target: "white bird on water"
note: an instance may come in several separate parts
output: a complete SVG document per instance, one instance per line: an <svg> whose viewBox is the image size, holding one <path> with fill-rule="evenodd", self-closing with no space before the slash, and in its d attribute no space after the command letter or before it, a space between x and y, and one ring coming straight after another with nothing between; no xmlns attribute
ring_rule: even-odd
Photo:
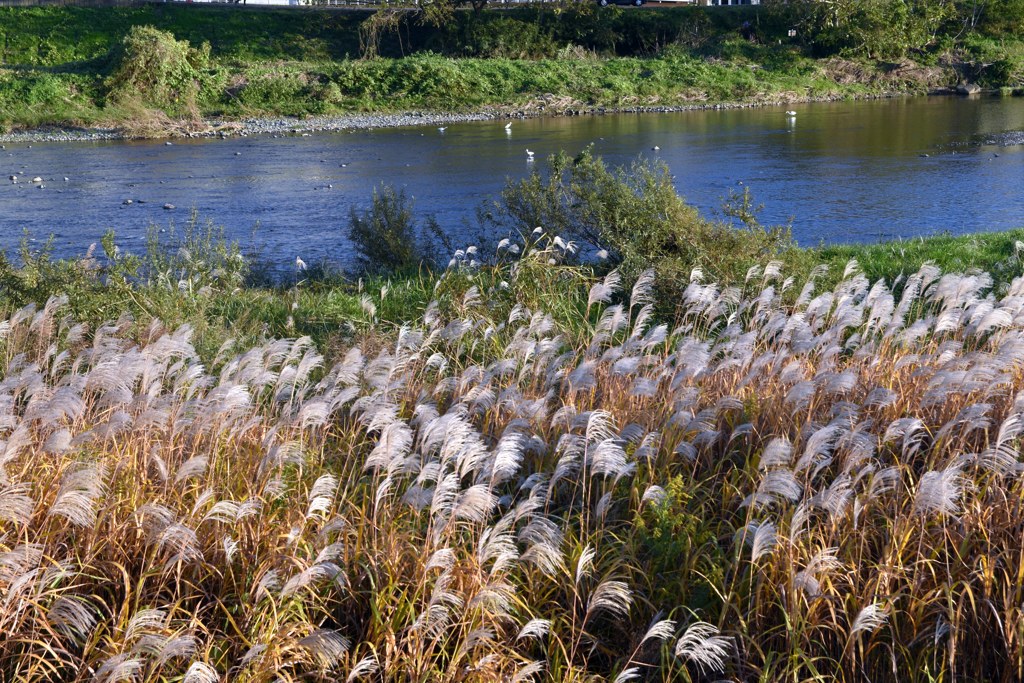
<svg viewBox="0 0 1024 683"><path fill-rule="evenodd" d="M533 161L534 159L534 152L528 149L526 149L526 151L527 157L529 161Z"/></svg>
<svg viewBox="0 0 1024 683"><path fill-rule="evenodd" d="M447 127L445 126L441 127L437 127L439 128L437 130L442 133L443 133L446 131Z"/></svg>
<svg viewBox="0 0 1024 683"><path fill-rule="evenodd" d="M794 117L798 114L794 111L790 111L792 110L785 112L787 116L792 117Z"/></svg>
<svg viewBox="0 0 1024 683"><path fill-rule="evenodd" d="M504 127L504 128L506 131L510 131L512 127L512 123L510 120Z"/></svg>

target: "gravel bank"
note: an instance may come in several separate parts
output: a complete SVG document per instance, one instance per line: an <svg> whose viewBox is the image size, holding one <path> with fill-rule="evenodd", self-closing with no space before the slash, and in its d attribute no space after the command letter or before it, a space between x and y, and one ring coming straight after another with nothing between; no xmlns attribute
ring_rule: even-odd
<svg viewBox="0 0 1024 683"><path fill-rule="evenodd" d="M541 101L523 109L510 108L470 113L443 113L411 112L392 114L375 114L298 118L256 118L237 121L211 119L205 122L207 128L200 132L187 133L184 137L205 138L235 135L288 135L392 127L441 125L474 121L533 118L544 116L575 116L632 113L663 113L715 109L730 109L785 105L796 102L833 101L839 98L806 98L740 103L706 103L675 106L632 106L628 107L550 106ZM69 128L47 127L38 129L0 134L0 143L28 143L116 140L126 137L120 130L111 128ZM867 96L857 99L874 99L907 96L907 92ZM167 137L183 137L169 133Z"/></svg>
<svg viewBox="0 0 1024 683"><path fill-rule="evenodd" d="M213 120L206 121L206 130L187 134L183 137L205 138L232 135L272 135L305 134L316 132L424 125L437 125L494 119L504 116L498 113L470 113L466 114L409 112L398 114L387 114L313 117L300 119L290 118L260 118L237 121ZM0 143L29 143L113 140L126 138L118 129L46 128L0 134Z"/></svg>

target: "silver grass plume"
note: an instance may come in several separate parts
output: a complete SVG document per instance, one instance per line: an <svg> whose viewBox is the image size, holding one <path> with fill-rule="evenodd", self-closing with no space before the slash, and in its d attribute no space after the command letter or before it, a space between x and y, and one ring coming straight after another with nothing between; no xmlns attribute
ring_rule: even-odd
<svg viewBox="0 0 1024 683"><path fill-rule="evenodd" d="M188 564L203 561L203 554L195 531L184 524L174 522L165 527L158 535L156 539L157 548L161 551L170 553L165 566L169 566L179 563Z"/></svg>
<svg viewBox="0 0 1024 683"><path fill-rule="evenodd" d="M95 523L97 515L96 500L103 495L105 488L105 471L102 465L86 465L72 469L64 475L54 503L47 514L63 517L73 524L83 528L89 528Z"/></svg>
<svg viewBox="0 0 1024 683"><path fill-rule="evenodd" d="M521 640L525 639L538 640L542 638L548 634L550 630L551 624L550 620L540 618L530 619L521 629L516 636L516 640Z"/></svg>
<svg viewBox="0 0 1024 683"><path fill-rule="evenodd" d="M583 578L589 575L593 568L593 562L596 555L596 550L588 545L583 550L577 560L575 574L575 582L578 586Z"/></svg>
<svg viewBox="0 0 1024 683"><path fill-rule="evenodd" d="M649 269L642 272L635 282L631 292L630 301L630 307L631 311L635 307L653 303L653 290L656 278L655 269Z"/></svg>
<svg viewBox="0 0 1024 683"><path fill-rule="evenodd" d="M158 666L162 666L172 659L183 658L192 658L196 653L198 646L195 636L187 635L167 638L156 636L162 641L156 651L150 653ZM145 652L146 648L143 641L147 636L144 636L136 646L135 651L140 652Z"/></svg>
<svg viewBox="0 0 1024 683"><path fill-rule="evenodd" d="M875 631L885 623L887 619L887 615L883 606L877 603L871 603L860 610L853 622L850 633L851 637L861 632L865 632L870 633Z"/></svg>
<svg viewBox="0 0 1024 683"><path fill-rule="evenodd" d="M453 514L456 519L462 519L477 523L483 523L488 519L497 504L497 498L486 484L477 484L459 493L454 501Z"/></svg>
<svg viewBox="0 0 1024 683"><path fill-rule="evenodd" d="M786 469L776 469L768 472L763 476L755 493L749 496L742 502L741 506L752 506L756 508L773 504L787 502L794 503L800 500L803 494L803 487L797 480L793 472Z"/></svg>
<svg viewBox="0 0 1024 683"><path fill-rule="evenodd" d="M536 660L518 669L512 678L511 683L522 683L531 682L545 670L546 666L546 662L542 660Z"/></svg>
<svg viewBox="0 0 1024 683"><path fill-rule="evenodd" d="M465 636L460 644L456 654L456 659L460 659L465 656L478 647L485 645L494 641L494 633L490 628L483 627L474 629Z"/></svg>
<svg viewBox="0 0 1024 683"><path fill-rule="evenodd" d="M491 486L497 486L511 479L518 471L521 465L524 453L526 439L522 434L516 433L503 435L499 441L495 451L491 473Z"/></svg>
<svg viewBox="0 0 1024 683"><path fill-rule="evenodd" d="M315 482L309 493L309 503L306 514L307 519L318 513L325 514L329 511L335 497L339 482L337 478L330 474L322 474Z"/></svg>
<svg viewBox="0 0 1024 683"><path fill-rule="evenodd" d="M127 654L118 654L104 660L93 676L93 680L99 683L116 683L128 681L133 682L137 680L143 669L143 660L131 657Z"/></svg>
<svg viewBox="0 0 1024 683"><path fill-rule="evenodd" d="M318 628L313 630L310 634L299 640L298 644L309 652L322 669L330 670L336 667L344 657L350 646L350 640L334 630Z"/></svg>
<svg viewBox="0 0 1024 683"><path fill-rule="evenodd" d="M676 628L676 622L670 619L662 619L651 624L640 643L645 643L650 640L654 640L662 642L669 640L675 634Z"/></svg>
<svg viewBox="0 0 1024 683"><path fill-rule="evenodd" d="M769 521L762 522L751 521L741 533L745 544L751 548L751 561L756 564L759 559L772 553L778 544L777 530L774 524Z"/></svg>
<svg viewBox="0 0 1024 683"><path fill-rule="evenodd" d="M522 562L534 565L546 576L554 577L563 569L563 559L560 550L553 542L545 540L539 540L529 547L519 558Z"/></svg>
<svg viewBox="0 0 1024 683"><path fill-rule="evenodd" d="M220 679L218 672L211 666L203 662L193 661L186 671L181 683L217 683Z"/></svg>
<svg viewBox="0 0 1024 683"><path fill-rule="evenodd" d="M255 662L259 662L267 649L267 645L262 643L257 643L248 649L243 655L241 659L241 667L244 668Z"/></svg>
<svg viewBox="0 0 1024 683"><path fill-rule="evenodd" d="M696 665L703 672L715 671L724 672L726 661L732 648L732 639L721 635L718 628L706 622L699 621L690 625L684 634L677 642L675 649L675 656Z"/></svg>
<svg viewBox="0 0 1024 683"><path fill-rule="evenodd" d="M26 484L14 484L0 489L0 521L7 521L17 525L24 526L30 522L35 508L35 501L29 494L30 487Z"/></svg>
<svg viewBox="0 0 1024 683"><path fill-rule="evenodd" d="M809 597L817 597L821 591L820 583L818 576L839 568L841 564L837 558L838 548L824 548L814 555L803 570L794 575L793 582L795 588L802 591Z"/></svg>
<svg viewBox="0 0 1024 683"><path fill-rule="evenodd" d="M396 420L384 428L365 465L366 469L379 471L390 466L393 462L398 461L409 455L413 445L413 430L405 423L400 420Z"/></svg>
<svg viewBox="0 0 1024 683"><path fill-rule="evenodd" d="M636 680L641 677L641 673L639 667L629 667L620 672L613 680L613 683L627 683L630 681Z"/></svg>
<svg viewBox="0 0 1024 683"><path fill-rule="evenodd" d="M52 627L73 641L80 643L87 639L93 632L98 622L98 612L95 606L91 604L87 598L79 596L62 595L55 600L47 612L47 620Z"/></svg>
<svg viewBox="0 0 1024 683"><path fill-rule="evenodd" d="M491 562L490 574L491 576L511 569L519 558L519 553L512 534L507 528L502 528L504 519L496 525L484 530L478 543L477 559L483 567ZM443 568L450 569L454 564L454 554L449 550L451 557L450 563ZM429 569L437 555L438 550L427 564Z"/></svg>
<svg viewBox="0 0 1024 683"><path fill-rule="evenodd" d="M649 503L656 507L660 505L668 498L668 494L663 487L652 483L644 492L641 498L641 502Z"/></svg>
<svg viewBox="0 0 1024 683"><path fill-rule="evenodd" d="M602 282L594 284L591 288L588 297L587 308L599 303L605 304L610 303L611 298L618 289L621 282L621 277L617 270L613 270L605 276Z"/></svg>
<svg viewBox="0 0 1024 683"><path fill-rule="evenodd" d="M959 511L959 499L963 491L964 483L960 467L956 465L951 465L942 470L926 472L921 478L918 484L918 489L914 499L914 511L921 515L936 514L943 516L956 516Z"/></svg>
<svg viewBox="0 0 1024 683"><path fill-rule="evenodd" d="M775 437L768 442L762 452L759 463L759 469L766 470L775 467L787 467L791 465L793 449L792 445L788 439L784 437Z"/></svg>
<svg viewBox="0 0 1024 683"><path fill-rule="evenodd" d="M371 654L361 659L351 670L346 679L346 683L352 683L367 676L371 676L379 670L379 665L375 656Z"/></svg>
<svg viewBox="0 0 1024 683"><path fill-rule="evenodd" d="M601 476L619 478L631 474L635 468L635 464L627 462L627 456L619 439L612 438L603 440L587 453L592 476Z"/></svg>
<svg viewBox="0 0 1024 683"><path fill-rule="evenodd" d="M130 620L125 632L125 642L132 642L138 639L147 632L166 628L167 616L166 611L158 609L142 609L135 613Z"/></svg>
<svg viewBox="0 0 1024 683"><path fill-rule="evenodd" d="M593 615L599 612L606 612L618 618L623 619L627 618L632 602L632 595L628 585L624 582L616 580L603 580L592 592L588 601L586 615L588 619Z"/></svg>
<svg viewBox="0 0 1024 683"><path fill-rule="evenodd" d="M209 461L208 457L204 455L197 455L187 460L179 467L174 480L174 484L181 484L190 479L203 477L208 467Z"/></svg>

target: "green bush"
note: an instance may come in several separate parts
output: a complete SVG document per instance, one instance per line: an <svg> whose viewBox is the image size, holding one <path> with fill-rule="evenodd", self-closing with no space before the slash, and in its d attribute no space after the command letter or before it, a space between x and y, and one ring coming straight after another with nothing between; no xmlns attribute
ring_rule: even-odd
<svg viewBox="0 0 1024 683"><path fill-rule="evenodd" d="M746 195L727 211L727 215L738 219L738 224L704 218L677 193L667 166L642 159L624 167L610 168L588 148L574 159L560 153L549 158L547 172L535 171L528 177L508 185L487 220L506 230L530 234L535 227L608 252L608 260L630 279L653 265L659 275L658 281L663 288L675 289L687 282L692 268L701 268L708 278L720 282L740 281L750 266L787 254L794 246L787 228L766 228L760 225Z"/></svg>
<svg viewBox="0 0 1024 683"><path fill-rule="evenodd" d="M247 81L237 93L237 102L248 112L278 112L288 115L300 115L309 113L310 96L314 91L305 81L309 78L304 74L292 74L261 70L259 72L247 74Z"/></svg>
<svg viewBox="0 0 1024 683"><path fill-rule="evenodd" d="M558 45L549 32L545 31L539 23L529 23L512 17L502 17L493 20L470 24L461 40L463 55L490 58L494 57L524 59L550 57L558 51Z"/></svg>
<svg viewBox="0 0 1024 683"><path fill-rule="evenodd" d="M408 272L425 263L429 264L431 251L427 237L417 224L413 214L414 203L406 197L404 190L395 190L392 186L384 185L374 190L371 208L361 211L351 207L347 236L356 250L358 267L366 274ZM439 230L432 218L428 218L426 228L435 234Z"/></svg>
<svg viewBox="0 0 1024 683"><path fill-rule="evenodd" d="M1016 56L1009 56L997 60L986 66L983 71L979 80L984 86L997 88L1020 86L1024 81L1024 57Z"/></svg>
<svg viewBox="0 0 1024 683"><path fill-rule="evenodd" d="M205 71L209 68L210 46L205 42L200 49L193 49L187 41L177 41L173 34L148 26L136 26L131 28L121 44L113 50L110 56L110 74L105 83L109 99L116 102L137 99L148 105L162 108L170 112L180 113L194 108L204 82L208 75Z"/></svg>

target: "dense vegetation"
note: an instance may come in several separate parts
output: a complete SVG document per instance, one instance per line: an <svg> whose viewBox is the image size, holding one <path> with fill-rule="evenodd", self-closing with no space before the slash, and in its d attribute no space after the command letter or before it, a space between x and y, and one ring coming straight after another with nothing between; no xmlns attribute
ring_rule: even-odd
<svg viewBox="0 0 1024 683"><path fill-rule="evenodd" d="M642 272L624 290L620 274L571 265L571 244L546 232L504 246L495 266L474 266L468 252L420 289L431 301L395 317L392 300L417 288L408 282L375 283L333 297L299 278L275 295L284 327L257 331L259 289L245 286L245 259L200 229L183 248L155 249L147 257L1 268L6 284L67 293L0 317L0 674L6 680L338 680L431 681L704 679L721 674L745 680L1016 680L1024 673L1021 552L1020 376L1021 280L996 288L987 274L951 275L925 265L894 291L848 264L826 286L822 269L792 279L781 262L769 262L725 288L694 271L674 298L674 318L659 318L655 273ZM314 303L337 307L333 335L319 343L300 335ZM247 319L214 345L209 320Z"/></svg>
<svg viewBox="0 0 1024 683"><path fill-rule="evenodd" d="M115 123L141 135L174 128L173 122L199 126L201 116L291 115L420 109L459 110L498 107L550 112L601 106L674 106L712 102L754 102L921 91L967 79L995 87L1021 87L1023 50L1012 28L1017 6L989 7L966 27L957 11L880 17L865 11L821 16L797 2L759 8L675 8L633 11L582 4L509 10L451 12L441 23L407 10L379 13L160 5L132 8L45 7L0 9L0 126ZM881 4L917 7L911 3L852 3L867 9ZM121 77L128 71L141 77L132 83ZM791 26L799 26L797 39L786 35Z"/></svg>
<svg viewBox="0 0 1024 683"><path fill-rule="evenodd" d="M382 186L366 211L352 211L348 228L364 272L344 275L323 264L268 264L197 219L169 238L155 230L144 254L119 250L113 233L80 259L53 262L45 249L0 258L0 681L467 681L798 680L1015 681L1024 677L1024 574L1021 570L1024 310L1024 232L798 250L783 227L761 226L749 195L732 196L718 221L700 215L677 196L664 166L607 167L588 150L574 158L558 155L480 212L486 228L509 235L494 244L452 245L450 263L424 259L431 229L400 193ZM151 126L208 112L230 73L220 47L141 23L107 43L14 73L0 92L51 92L9 121L53 121L46 105L74 107L83 122L125 111ZM757 78L750 55L789 54L786 70L815 64L789 46L778 50L744 40L724 67L703 47L659 49L655 56L568 60L571 69L646 69L700 68ZM430 56L322 64L380 77L404 68L429 86L430 68L556 70L563 62ZM305 92L281 91L260 106L303 106ZM309 74L308 63L272 65L280 73ZM400 79L360 104L407 87ZM240 101L250 81L230 86Z"/></svg>

